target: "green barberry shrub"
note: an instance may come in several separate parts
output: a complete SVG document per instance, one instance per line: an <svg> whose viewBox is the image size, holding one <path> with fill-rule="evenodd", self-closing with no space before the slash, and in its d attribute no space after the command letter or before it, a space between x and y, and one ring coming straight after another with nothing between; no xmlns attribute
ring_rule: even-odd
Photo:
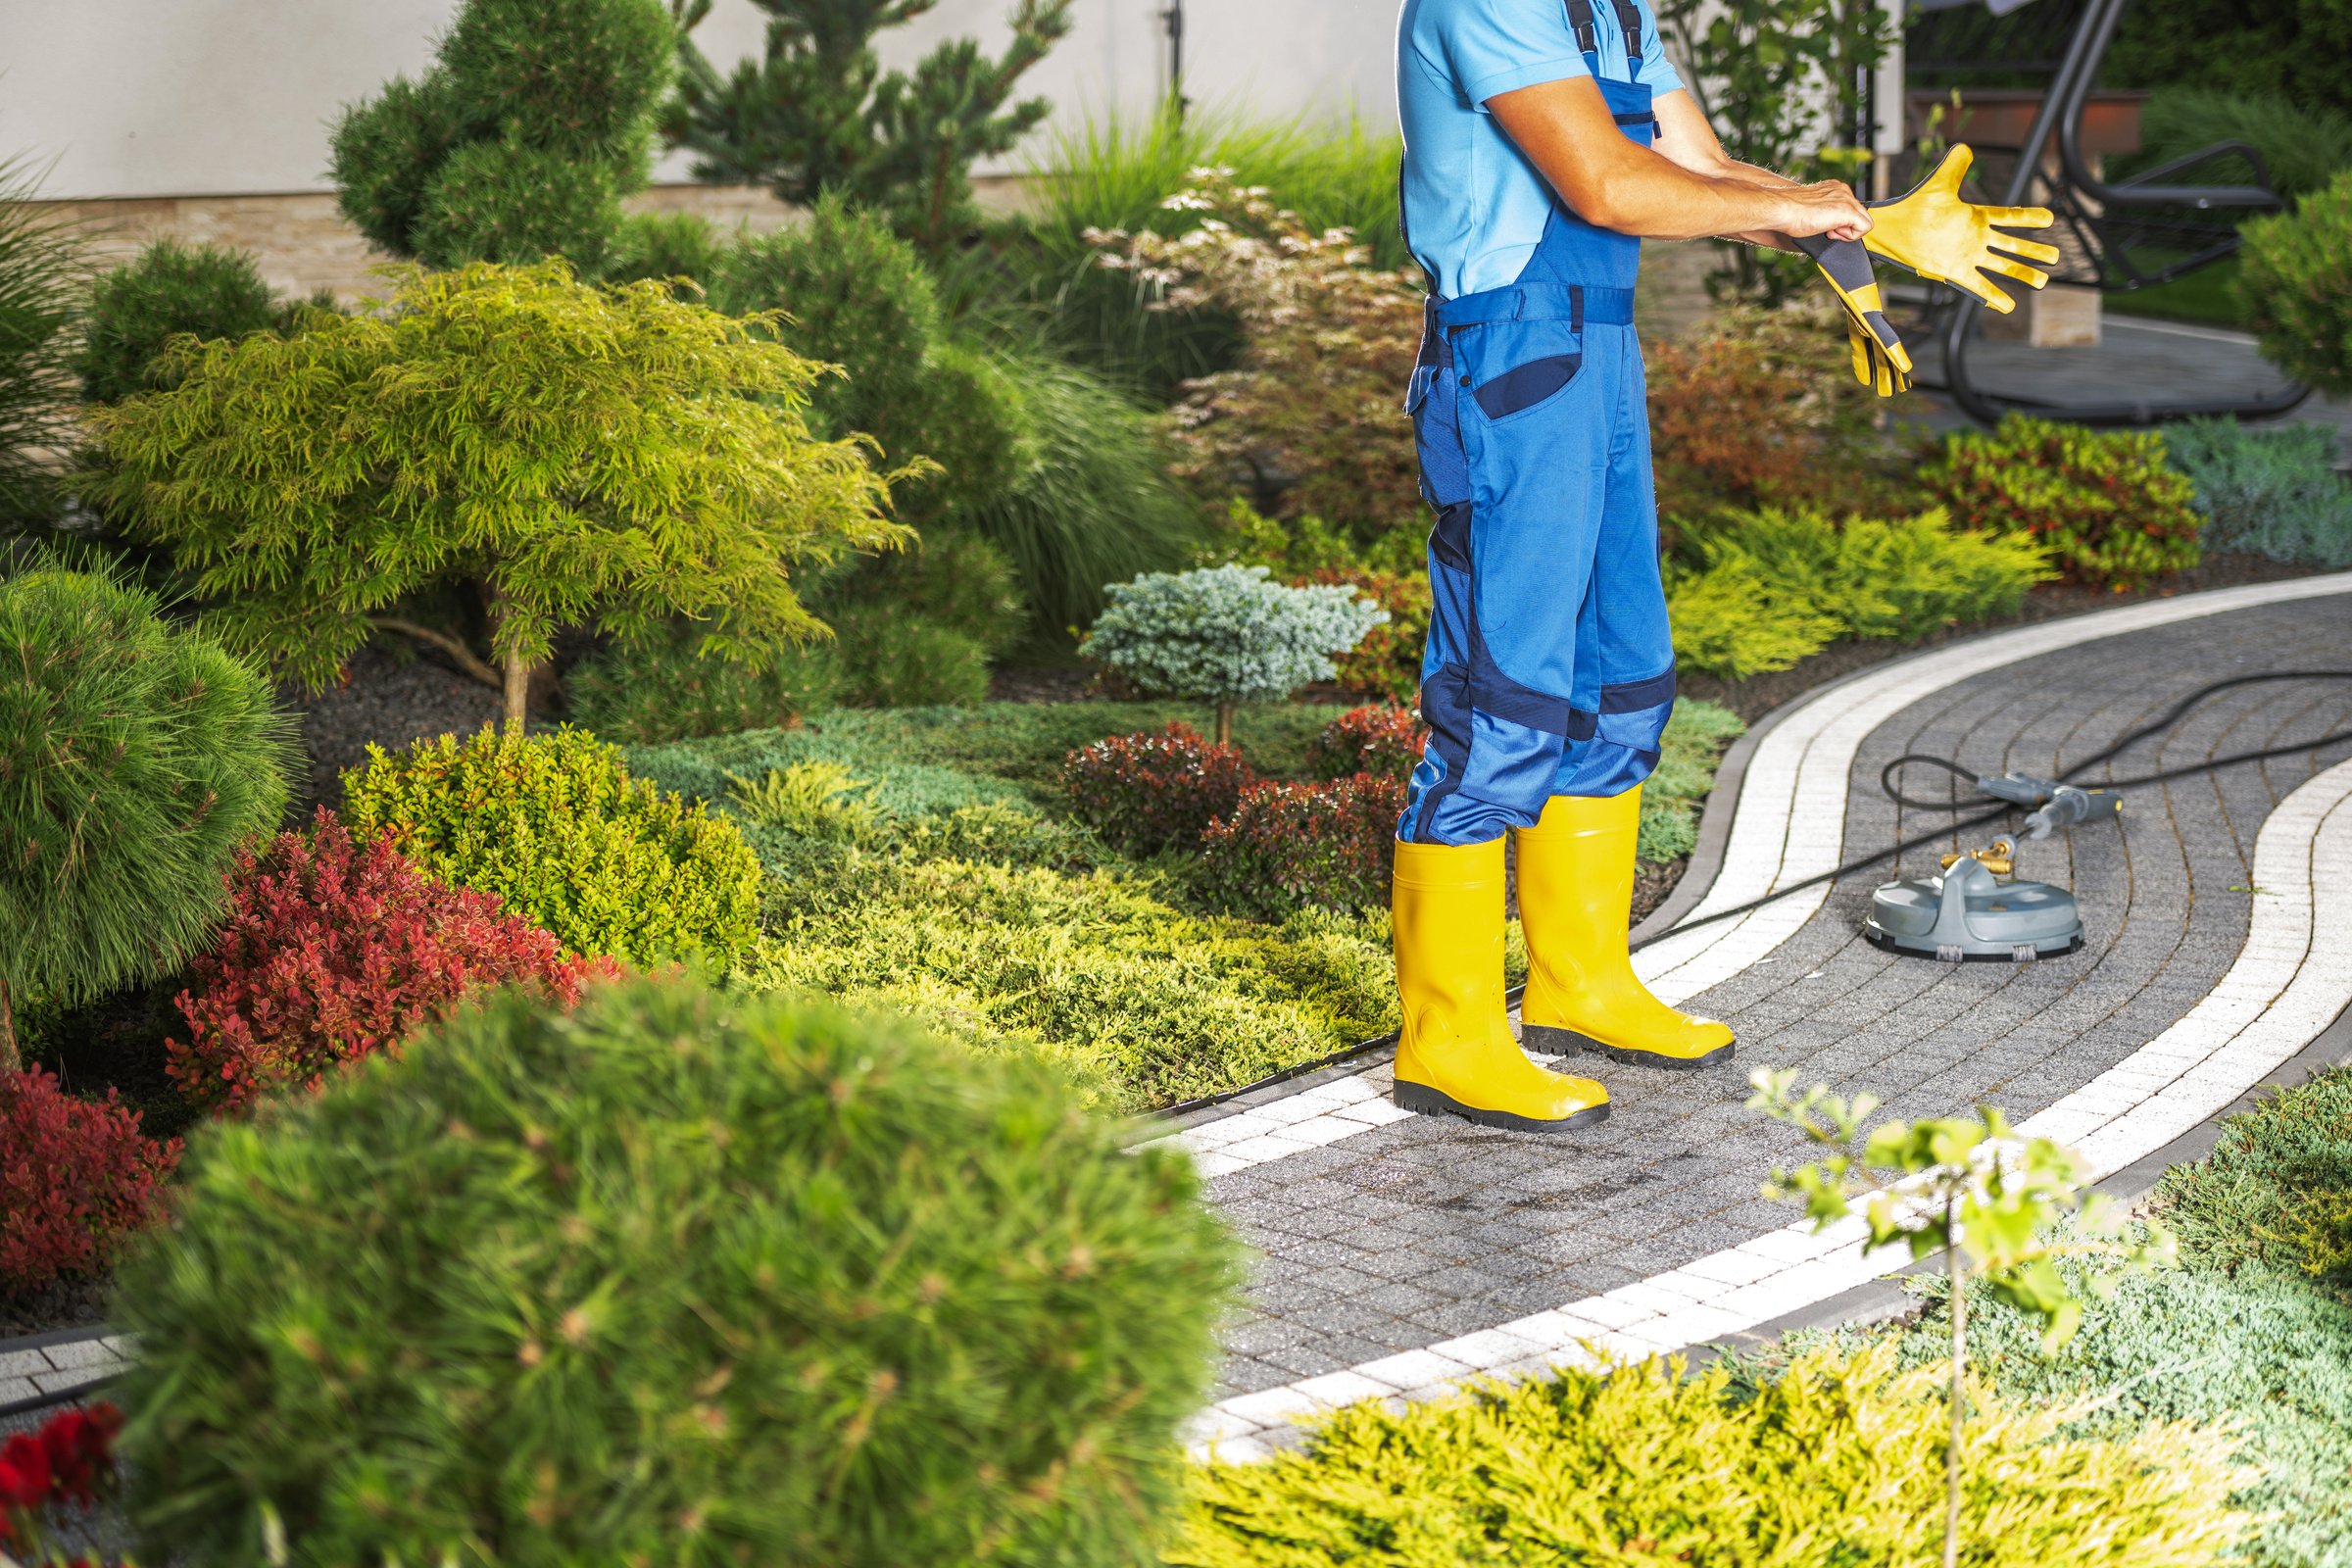
<svg viewBox="0 0 2352 1568"><path fill-rule="evenodd" d="M628 774L617 750L574 729L519 738L486 729L463 742L447 734L393 756L371 747L368 766L345 774L346 821L358 839L388 832L398 849L445 882L498 895L509 910L554 933L570 956L608 956L640 968L664 960L698 960L723 971L744 954L755 939L760 871L757 858L732 822Z"/></svg>
<svg viewBox="0 0 2352 1568"><path fill-rule="evenodd" d="M601 267L620 221L618 198L647 183L655 108L668 86L674 64L674 31L661 0L466 0L437 47L435 64L416 82L397 76L375 98L347 109L332 134L332 170L343 212L377 248L438 268L481 260L522 263L560 254L589 273Z"/></svg>
<svg viewBox="0 0 2352 1568"><path fill-rule="evenodd" d="M2201 519L2190 504L2193 492L2188 480L2166 465L2164 436L2152 431L2101 431L2012 413L1992 432L1961 431L1949 436L1944 459L1922 471L1921 480L1962 529L2031 534L2049 550L2053 564L2071 580L2093 586L2134 589L2199 564Z"/></svg>
<svg viewBox="0 0 2352 1568"><path fill-rule="evenodd" d="M122 1301L146 1349L122 1390L134 1516L163 1555L195 1567L263 1561L265 1505L282 1523L289 1564L783 1564L1149 1563L1177 1488L1176 1425L1204 1396L1215 1354L1212 1327L1237 1276L1235 1250L1182 1154L1126 1151L1118 1124L1087 1116L1042 1066L963 1053L894 1020L776 998L726 998L687 983L598 987L567 1016L511 996L457 1015L264 1124L210 1127L192 1158L182 1220L126 1269Z"/></svg>
<svg viewBox="0 0 2352 1568"><path fill-rule="evenodd" d="M2303 197L2293 213L2257 218L2243 224L2239 289L2264 354L2294 376L2331 395L2352 393L2352 170L2344 170L2326 187Z"/></svg>
<svg viewBox="0 0 2352 1568"><path fill-rule="evenodd" d="M2168 457L2196 485L2195 505L2207 517L2203 538L2207 548L2248 552L2278 561L2335 568L2352 564L2352 485L2335 467L2340 437L2332 425L2285 424L2253 429L2226 417L2189 420L2164 428Z"/></svg>
<svg viewBox="0 0 2352 1568"><path fill-rule="evenodd" d="M185 332L204 340L230 339L282 324L281 312L249 253L209 245L185 246L169 237L151 244L130 262L101 276L92 288L82 341L74 361L86 401L108 403L169 383L157 362L168 339Z"/></svg>
<svg viewBox="0 0 2352 1568"><path fill-rule="evenodd" d="M1332 678L1337 659L1349 653L1389 615L1347 585L1290 587L1270 581L1267 567L1227 565L1179 573L1152 573L1108 589L1111 602L1082 644L1084 653L1143 692L1215 704L1217 745L1230 743L1232 710L1240 702L1280 700L1308 682Z"/></svg>
<svg viewBox="0 0 2352 1568"><path fill-rule="evenodd" d="M209 938L227 898L222 879L241 841L275 827L288 798L292 731L263 674L206 637L166 623L154 595L108 578L38 566L0 584L0 1068L15 1064L10 997L30 992L70 1005L169 972Z"/></svg>

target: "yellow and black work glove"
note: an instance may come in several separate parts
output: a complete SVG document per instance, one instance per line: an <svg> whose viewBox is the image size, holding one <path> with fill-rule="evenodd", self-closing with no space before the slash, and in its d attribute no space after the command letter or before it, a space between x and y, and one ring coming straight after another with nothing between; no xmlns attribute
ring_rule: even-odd
<svg viewBox="0 0 2352 1568"><path fill-rule="evenodd" d="M1875 226L1862 242L1870 252L1896 262L1929 280L1947 282L1978 296L1989 308L2004 315L2016 309L2013 297L1983 274L1990 272L2038 290L2047 283L2050 274L2030 263L2055 264L2061 253L2052 245L2000 232L2000 228L2048 228L2054 220L2049 209L1980 206L1963 201L1958 190L1974 159L1968 146L1955 144L1929 177L1903 197L1869 205Z"/></svg>
<svg viewBox="0 0 2352 1568"><path fill-rule="evenodd" d="M1886 317L1868 251L1863 242L1818 235L1795 239L1796 246L1814 260L1845 311L1856 379L1884 398L1908 389L1911 383L1912 361L1900 338Z"/></svg>

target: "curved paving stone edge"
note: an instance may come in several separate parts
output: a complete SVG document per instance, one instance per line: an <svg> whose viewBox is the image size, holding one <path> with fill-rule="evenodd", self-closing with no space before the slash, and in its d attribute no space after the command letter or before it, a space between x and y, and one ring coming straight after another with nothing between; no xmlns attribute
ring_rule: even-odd
<svg viewBox="0 0 2352 1568"><path fill-rule="evenodd" d="M2321 1036L2352 1000L2352 762L2312 777L2275 808L2255 841L2256 881L2262 888L2242 949L2223 980L2183 1017L2113 1067L2023 1123L2022 1130L2077 1144L2102 1177L2127 1169L2226 1109ZM1636 1283L1419 1348L1218 1401L1187 1428L1196 1454L1251 1460L1294 1439L1297 1419L1361 1398L1436 1396L1473 1376L1514 1375L1591 1361L1595 1353L1637 1356L1698 1346L1843 1297L1888 1272L1900 1259L1863 1256L1859 1222L1818 1236L1794 1223ZM1690 912L1704 915L1832 868L1843 852L1844 812L1798 811L1799 800L1843 799L1854 758L1870 732L1920 699L1973 676L2085 642L2240 610L2352 593L2352 573L2165 600L2007 632L1868 671L1784 710L1748 757L1720 872ZM1260 1165L1396 1119L1381 1098L1388 1074L1380 1065L1307 1086L1176 1135L1213 1174ZM1670 1001L1691 997L1758 960L1802 928L1830 896L1826 884L1736 920L1669 937L1637 955L1637 967Z"/></svg>

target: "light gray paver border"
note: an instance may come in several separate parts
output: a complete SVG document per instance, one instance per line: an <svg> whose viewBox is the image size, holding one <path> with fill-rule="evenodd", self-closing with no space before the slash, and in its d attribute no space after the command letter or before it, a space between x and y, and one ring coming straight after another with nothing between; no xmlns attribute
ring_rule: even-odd
<svg viewBox="0 0 2352 1568"><path fill-rule="evenodd" d="M2313 777L2274 810L2257 837L2255 881L2272 896L2256 899L2245 944L2225 979L2184 1016L2131 1056L2023 1124L2020 1131L2077 1143L2102 1177L2133 1166L2237 1103L2248 1089L2312 1045L2352 1003L2352 762ZM1247 1461L1271 1451L1298 1417L1365 1396L1411 1397L1442 1392L1466 1375L1508 1375L1592 1361L1595 1352L1636 1357L1689 1347L1804 1314L1890 1271L1897 1258L1861 1252L1862 1227L1855 1222L1819 1234L1794 1224L1626 1287L1413 1351L1221 1401L1191 1422L1186 1435L1197 1455ZM1834 867L1842 849L1844 811L1799 814L1798 800L1843 797L1853 758L1870 732L1920 698L1974 675L2086 641L2259 606L2352 592L2352 573L2181 597L2021 629L1887 665L1811 695L1777 721L1747 757L1720 873L1690 910L1722 909ZM1826 884L1707 931L1684 933L1637 956L1637 968L1669 1001L1689 997L1757 960L1803 926L1829 895ZM1217 1123L1200 1159L1211 1173L1264 1162L1368 1128L1353 1118L1325 1132L1326 1109L1299 1118L1271 1102L1252 1107L1242 1129ZM1440 1362L1465 1371L1409 1383ZM1377 1069L1358 1078L1376 1093Z"/></svg>

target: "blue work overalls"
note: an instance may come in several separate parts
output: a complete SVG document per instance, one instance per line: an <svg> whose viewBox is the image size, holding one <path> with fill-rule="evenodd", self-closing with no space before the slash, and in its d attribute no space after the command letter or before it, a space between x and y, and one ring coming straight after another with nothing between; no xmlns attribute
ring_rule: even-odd
<svg viewBox="0 0 2352 1568"><path fill-rule="evenodd" d="M1407 399L1418 448L1422 493L1439 514L1427 547L1434 601L1419 704L1432 733L1413 777L1397 836L1418 843L1473 844L1536 822L1551 795L1614 796L1642 782L1655 764L1675 692L1674 659L1661 579L1642 360L1632 318L1641 240L1595 227L1555 200L1539 244L1513 284L1449 299L1431 297ZM1649 87L1601 75L1590 0L1569 0L1570 22L1621 131L1646 147L1656 130ZM1636 0L1614 0L1632 76L1639 73L1641 22Z"/></svg>

